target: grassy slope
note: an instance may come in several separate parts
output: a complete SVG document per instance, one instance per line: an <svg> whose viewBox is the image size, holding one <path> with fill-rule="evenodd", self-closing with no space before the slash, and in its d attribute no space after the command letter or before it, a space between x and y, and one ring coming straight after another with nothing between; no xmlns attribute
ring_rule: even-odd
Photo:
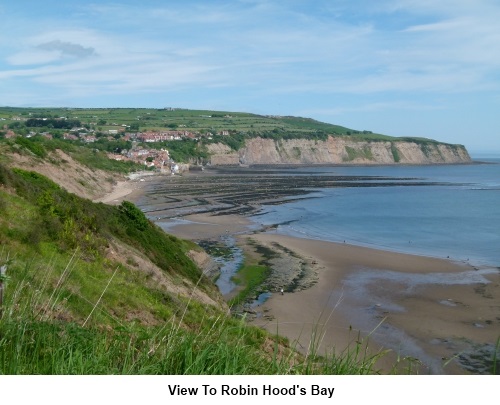
<svg viewBox="0 0 500 405"><path fill-rule="evenodd" d="M400 139L380 134L374 134L369 131L351 129L341 126L322 122L308 118L288 116L267 116L241 112L176 109L172 111L165 109L152 109L130 108L109 109L109 108L95 109L35 108L24 108L0 107L0 117L5 119L4 124L12 124L14 117L28 118L32 116L63 117L80 120L84 124L95 124L96 128L105 131L109 129L122 129L122 125L139 124L140 130L166 130L174 128L184 130L216 133L223 130L227 130L244 133L251 136L252 133L278 131L291 134L300 134L304 136L309 136L318 132L334 135L348 135L362 139L379 140L395 140ZM98 124L104 122L107 124Z"/></svg>
<svg viewBox="0 0 500 405"><path fill-rule="evenodd" d="M3 296L2 317L0 321L0 374L201 374L372 373L374 358L365 356L359 345L341 357L316 359L314 355L302 360L283 340L228 316L212 283L201 275L200 271L185 254L196 246L166 234L148 220L134 205L125 203L119 207L97 204L69 193L45 177L35 172L8 168L0 163L0 266L7 265L7 277L2 278ZM199 300L201 296L212 297L216 305L208 305ZM18 145L17 153L34 154L28 147Z"/></svg>
<svg viewBox="0 0 500 405"><path fill-rule="evenodd" d="M106 247L118 239L148 257L174 281L183 286L204 291L210 295L217 295L212 284L185 254L193 245L165 234L148 220L131 204L120 208L94 203L67 193L49 180L35 173L8 169L0 165L0 264L7 264L8 270L5 282L3 317L0 323L0 373L45 373L223 373L230 358L254 357L260 342L264 343L264 333L258 330L241 332L239 322L226 317L222 307L204 305L186 295L174 294L150 281L150 275L135 267L131 258L130 265L110 259ZM263 372L257 361L249 359L233 369L236 373ZM190 358L179 358L178 346L193 351L197 345L193 343L200 333L204 337L197 342L207 353L192 353ZM217 364L199 358L205 356L214 356L219 350L233 354ZM255 344L254 349L237 354L235 347L241 338ZM220 328L213 329L214 322L220 322ZM153 349L155 356L147 355ZM189 362L201 362L195 366Z"/></svg>

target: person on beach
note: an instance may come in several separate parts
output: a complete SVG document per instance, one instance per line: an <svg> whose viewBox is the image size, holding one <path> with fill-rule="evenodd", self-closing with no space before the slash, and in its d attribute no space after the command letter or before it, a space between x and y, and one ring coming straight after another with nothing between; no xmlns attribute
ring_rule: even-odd
<svg viewBox="0 0 500 405"><path fill-rule="evenodd" d="M284 295L284 290L282 287L280 290L281 295Z"/></svg>

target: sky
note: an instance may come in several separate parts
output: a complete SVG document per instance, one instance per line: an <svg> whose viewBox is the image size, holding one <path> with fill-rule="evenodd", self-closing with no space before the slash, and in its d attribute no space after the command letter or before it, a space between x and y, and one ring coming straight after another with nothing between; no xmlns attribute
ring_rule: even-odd
<svg viewBox="0 0 500 405"><path fill-rule="evenodd" d="M173 107L246 112L268 115L289 115L306 117L359 130L367 130L393 136L416 136L465 145L471 154L500 153L500 0L291 0L140 0L89 1L77 0L17 0L0 2L0 105L27 107Z"/></svg>

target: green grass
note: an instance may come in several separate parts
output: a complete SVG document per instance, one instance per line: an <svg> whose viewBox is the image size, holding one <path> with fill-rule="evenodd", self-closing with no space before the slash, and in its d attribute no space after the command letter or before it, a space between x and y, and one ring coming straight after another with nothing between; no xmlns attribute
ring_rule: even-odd
<svg viewBox="0 0 500 405"><path fill-rule="evenodd" d="M155 306L151 301L155 294L149 293L151 299L141 302L140 287L131 290L131 282L124 286L125 278L108 274L104 283L100 283L96 273L80 268L81 264L72 257L61 269L57 260L39 266L39 259L25 262L26 266L20 271L18 267L22 260L19 256L8 265L11 276L5 284L3 315L0 320L0 374L259 374L269 369L269 360L259 354L255 347L250 350L247 345L263 339L263 334L246 329L245 325L208 308L182 311L182 304L199 308L199 304L178 301L179 313L170 316L156 326L147 326L126 318L125 313L119 314L120 306L126 307L126 313L134 310L133 300L151 312L155 312ZM86 287L82 286L82 280L74 277L79 273L91 283ZM115 302L116 296L123 302ZM78 287L78 291L67 292Z"/></svg>
<svg viewBox="0 0 500 405"><path fill-rule="evenodd" d="M231 299L228 304L231 306L241 303L249 297L256 294L258 289L263 283L269 275L269 268L266 266L254 264L244 264L232 279L237 285L241 285L244 287L238 292L237 296Z"/></svg>
<svg viewBox="0 0 500 405"><path fill-rule="evenodd" d="M58 149L66 153L83 165L88 167L93 170L98 169L110 172L121 173L125 174L137 170L142 170L144 166L128 161L118 161L108 158L106 151L106 145L98 143L91 146L82 144L78 141L70 141L55 139L49 140L39 136L29 138L18 137L13 140L0 139L0 151L3 155L0 162L8 160L8 154L15 153L26 155L48 160L55 164L65 163L56 159L50 153ZM102 150L97 148L102 147Z"/></svg>
<svg viewBox="0 0 500 405"><path fill-rule="evenodd" d="M351 348L338 355L318 356L314 351L304 357L291 348L285 339L247 325L243 319L237 320L194 301L182 302L186 306L162 322L149 326L128 318L116 311L123 305L129 313L134 305L129 301L137 299L138 291L123 285L127 278L107 272L100 283L96 274L80 267L82 263L74 255L65 263L53 252L51 261L45 262L39 257L30 258L21 254L10 260L3 250L0 254L0 264L8 262L8 277L4 284L5 291L0 320L0 374L88 375L129 374L186 375L365 374L376 373L375 363L380 354L370 356L363 348L364 343L360 341ZM93 288L80 288L82 280L75 278L78 273L92 281ZM154 311L149 302L144 302L149 311ZM118 294L123 302L113 302Z"/></svg>
<svg viewBox="0 0 500 405"><path fill-rule="evenodd" d="M233 319L221 308L201 303L195 299L196 293L205 293L217 299L214 286L187 256L186 252L195 248L192 242L184 241L167 234L148 220L138 208L126 201L119 207L93 203L69 193L40 174L0 165L0 266L7 265L7 274L2 279L2 296L0 322L0 374L263 374L282 374L377 373L374 357L363 350L364 342L360 341L346 352L321 357L315 348L306 356L301 356L287 340L246 324L244 320ZM121 261L107 254L119 244L140 257L148 257L170 281L171 285L188 289L191 293L177 293L162 286L150 271L145 270L126 254ZM253 293L267 275L268 267L248 264L238 275L247 288L242 296Z"/></svg>
<svg viewBox="0 0 500 405"><path fill-rule="evenodd" d="M352 161L356 159L361 158L359 159L373 160L373 157L372 152L370 147L365 147L362 149L356 149L349 146L345 146L345 149L347 153L347 158L345 158L345 161Z"/></svg>
<svg viewBox="0 0 500 405"><path fill-rule="evenodd" d="M401 158L400 157L399 150L398 150L396 145L393 145L395 144L391 142L391 152L393 156L394 161L395 163L399 163Z"/></svg>
<svg viewBox="0 0 500 405"><path fill-rule="evenodd" d="M85 328L75 323L61 322L49 322L21 319L1 319L0 324L0 374L87 375L131 374L136 375L208 375L335 374L370 374L375 371L374 364L379 356L364 356L360 345L341 356L321 358L312 356L306 362L291 351L285 356L278 354L278 344L268 353L263 353L245 342L250 336L250 327L231 319L206 319L212 322L212 327L199 332L180 330L172 322L162 327L145 328L129 326L107 330L96 327Z"/></svg>
<svg viewBox="0 0 500 405"><path fill-rule="evenodd" d="M84 327L74 322L44 321L24 317L20 319L6 316L0 322L0 374L177 374L264 374L272 368L269 360L240 342L247 338L246 327L230 319L206 318L205 329L201 331L186 331L181 329L172 321L160 327L144 327L129 325L107 329L98 326ZM207 329L210 321L212 328Z"/></svg>
<svg viewBox="0 0 500 405"><path fill-rule="evenodd" d="M22 200L17 199L17 204L21 205L27 202L30 208L24 214L30 217L30 221L23 220L18 227L6 226L6 235L22 243L29 243L36 248L42 243L52 243L63 251L70 251L78 248L88 260L101 260L110 241L115 238L139 250L158 266L168 273L181 275L196 283L201 274L192 261L187 257L186 252L193 248L193 244L164 233L158 226L148 220L143 213L132 204L125 201L118 207L102 204L97 204L69 193L42 175L18 169L10 170L0 164L0 183L6 187L14 189ZM17 213L11 211L6 213L6 217L14 217ZM4 199L15 199L1 191Z"/></svg>
<svg viewBox="0 0 500 405"><path fill-rule="evenodd" d="M211 110L166 109L122 108L116 109L106 108L98 109L30 108L22 108L0 107L0 117L7 119L6 124L19 123L22 127L22 121L12 121L14 117L28 118L32 116L51 118L56 117L65 117L69 120L78 120L82 123L101 130L114 129L122 129L122 125L138 125L140 131L155 130L168 130L174 128L203 133L209 132L216 134L223 130L230 130L232 138L239 133L248 136L276 136L298 138L326 139L327 134L336 135L346 135L361 140L394 140L395 138L365 130L356 130L333 124L318 121L310 118L287 116L269 116L240 112L215 111ZM233 139L227 142L238 144L241 140ZM105 121L106 125L98 124ZM423 142L430 141L420 138Z"/></svg>

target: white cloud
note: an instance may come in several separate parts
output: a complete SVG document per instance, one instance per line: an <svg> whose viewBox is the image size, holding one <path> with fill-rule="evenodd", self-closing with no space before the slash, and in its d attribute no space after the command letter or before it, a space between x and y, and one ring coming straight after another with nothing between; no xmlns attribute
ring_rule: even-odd
<svg viewBox="0 0 500 405"><path fill-rule="evenodd" d="M23 50L7 57L6 59L9 64L17 66L22 65L44 65L59 61L64 57L68 57L84 58L90 56L95 55L95 50L92 48L86 48L81 45L69 42L65 42L58 40L48 42L39 44L29 49Z"/></svg>
<svg viewBox="0 0 500 405"><path fill-rule="evenodd" d="M64 55L75 56L73 57L83 58L95 55L95 49L91 47L85 47L79 44L72 43L59 40L55 40L48 42L37 45L37 49L48 51L50 52L57 51Z"/></svg>
<svg viewBox="0 0 500 405"><path fill-rule="evenodd" d="M249 1L210 4L202 3L177 4L162 8L113 4L109 5L93 4L82 10L98 20L100 29L89 29L83 24L85 13L73 29L43 30L24 40L24 47L6 57L12 66L41 65L38 69L11 69L0 74L5 79L12 77L27 77L34 81L63 89L88 87L88 92L95 91L100 93L164 91L180 85L240 87L253 85L258 92L291 93L308 92L361 94L391 92L440 92L475 91L497 86L492 74L500 65L500 54L494 51L496 44L500 43L500 32L496 23L499 10L464 14L471 3L466 1L448 2L422 1L400 0L381 2L366 8L358 9L348 18L350 3L345 3L343 8L331 10L330 18L311 13L307 7L296 9L287 2ZM404 29L393 30L370 20L381 15L388 19L395 10L414 16ZM325 2L323 6L327 10L331 3ZM488 3L481 1L481 8Z"/></svg>
<svg viewBox="0 0 500 405"><path fill-rule="evenodd" d="M49 52L35 49L30 51L22 51L7 57L6 59L9 64L17 66L22 65L34 65L45 64L56 61L60 59L60 53L55 51Z"/></svg>
<svg viewBox="0 0 500 405"><path fill-rule="evenodd" d="M464 29L464 21L456 20L448 20L446 21L442 21L435 23L423 24L411 26L403 30L403 32L426 32L437 33L447 31L451 29L455 30L456 29Z"/></svg>
<svg viewBox="0 0 500 405"><path fill-rule="evenodd" d="M284 114L319 115L355 121L362 116L370 117L372 123L394 122L392 111L400 111L401 121L430 113L436 120L444 108L453 122L463 116L478 117L471 130L484 126L486 133L497 127L488 122L500 105L492 95L500 92L500 53L496 51L500 42L500 5L497 0L372 0L347 1L263 0L164 2L145 0L140 3L105 0L92 3L74 0L53 11L54 2L40 4L40 16L30 11L24 19L22 1L3 5L6 36L0 36L0 102L7 105L56 105L85 102L142 105L165 99L169 105L178 100L188 107L216 106L230 110L234 107L267 113L277 110ZM453 127L465 132L466 124ZM397 123L390 130L397 135ZM370 121L360 124L370 129Z"/></svg>

